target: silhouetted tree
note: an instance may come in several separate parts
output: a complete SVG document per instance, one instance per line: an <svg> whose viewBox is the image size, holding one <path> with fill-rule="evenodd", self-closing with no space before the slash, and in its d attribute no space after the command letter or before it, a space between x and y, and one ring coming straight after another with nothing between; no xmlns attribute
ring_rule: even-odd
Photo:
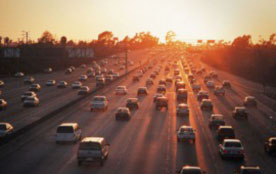
<svg viewBox="0 0 276 174"><path fill-rule="evenodd" d="M38 37L38 43L43 44L49 44L53 45L55 42L55 40L53 34L48 31L45 31L39 39Z"/></svg>
<svg viewBox="0 0 276 174"><path fill-rule="evenodd" d="M232 46L237 47L247 48L248 47L251 45L251 36L249 35L245 35L238 37L235 39L234 40L232 44Z"/></svg>
<svg viewBox="0 0 276 174"><path fill-rule="evenodd" d="M60 40L60 44L63 46L66 46L67 40L68 39L64 36L62 36Z"/></svg>
<svg viewBox="0 0 276 174"><path fill-rule="evenodd" d="M4 43L7 47L9 44L9 37L5 37L4 39Z"/></svg>

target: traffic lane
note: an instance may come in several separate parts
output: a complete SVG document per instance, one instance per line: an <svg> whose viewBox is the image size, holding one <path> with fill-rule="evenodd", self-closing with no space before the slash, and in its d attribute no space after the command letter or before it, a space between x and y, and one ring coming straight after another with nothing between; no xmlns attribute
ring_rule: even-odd
<svg viewBox="0 0 276 174"><path fill-rule="evenodd" d="M225 167L218 154L218 144L214 136L210 130L208 126L208 121L209 113L202 112L199 106L199 103L196 98L196 94L192 90L190 84L187 79L187 74L185 74L182 66L180 64L180 68L186 84L186 88L188 91L189 96L188 101L189 106L190 110L190 115L189 119L192 126L196 131L196 138L195 149L191 149L191 151L185 153L190 154L187 158L186 164L197 165L201 167L201 169L207 171L207 173L219 174L223 173L227 174L227 172L232 173L233 171L233 166L226 168ZM192 155L196 156L196 159L193 158Z"/></svg>
<svg viewBox="0 0 276 174"><path fill-rule="evenodd" d="M5 157L7 164L18 164L16 163L9 163L7 157L12 161L18 159L20 160L25 159L26 155L31 156L31 164L36 164L40 161L44 161L38 165L28 166L28 173L32 172L35 173L37 167L41 169L40 173L44 172L46 168L53 169L48 166L55 166L54 164L59 164L59 158L64 158L62 164L66 163L67 160L71 158L75 159L76 145L62 146L62 148L55 145L54 140L54 135L57 125L61 122L58 123L54 120L49 120L39 128L35 128L32 134L28 133L32 141L27 142L23 147L19 147L18 153L14 148L16 148L16 144L13 146L8 146L13 149L11 151L14 156L7 154ZM87 102L82 106L77 106L73 108L68 109L69 111L63 114L66 114L66 117L63 115L54 118L62 118L63 121L71 121L75 121L83 123L89 125L85 126L80 124L83 129L84 135L85 137L85 129L91 129L92 133L97 131L92 128L104 130L107 130L111 127L110 122L120 127L115 121L113 112L93 113L89 113L89 101L85 101ZM114 97L113 91L111 86L108 90L104 90L108 92L112 101L111 101L109 110L113 111L116 108L121 105L125 105L126 96L122 99L123 103L118 102L117 96L115 100L112 100L112 97ZM6 170L10 170L15 169L15 171L22 171L22 167L20 170L20 166L13 167L8 165ZM29 164L22 164L25 161L20 161L19 163L24 166ZM74 147L74 152L65 152L73 149ZM54 169L55 172L61 166L56 166L57 168ZM99 125L105 125L103 128L99 127ZM5 169L1 166L1 170L5 171ZM134 94L136 94L136 89L134 89ZM43 167L44 162L47 167ZM84 118L92 119L89 121ZM37 147L33 150L32 147ZM80 120L85 119L84 122ZM69 156L65 154L71 154ZM18 157L22 155L22 158ZM10 173L14 173L12 170ZM135 85L138 87L136 83ZM113 132L113 130L110 131ZM47 142L47 144L44 143ZM29 150L32 149L32 151Z"/></svg>
<svg viewBox="0 0 276 174"><path fill-rule="evenodd" d="M52 90L53 88L54 87L49 87L48 89L52 92L49 92L43 96L39 95L41 102L41 107L29 109L23 108L22 107L22 103L18 103L15 107L16 108L9 108L9 111L8 111L1 115L1 120L3 121L10 122L16 128L14 129L18 129L40 118L36 115L48 113L60 107L74 99L78 98L80 96L77 96L77 92L71 89L56 89ZM91 88L95 88L95 83L94 79L91 83L90 81ZM135 67L139 65L135 65L130 68L131 69ZM108 65L107 69L108 68L112 67L112 65ZM89 81L84 83L85 86L90 80ZM119 70L118 66L114 69L118 68L118 72ZM72 77L71 81L74 81ZM66 88L71 88L70 86ZM45 90L44 93L46 92Z"/></svg>
<svg viewBox="0 0 276 174"><path fill-rule="evenodd" d="M266 155L263 151L264 135L266 135L264 131L267 126L262 126L258 125L259 123L255 118L259 117L259 115L251 116L248 121L242 120L234 120L232 116L232 111L235 106L240 105L240 97L233 100L232 95L227 95L227 92L224 100L217 100L221 97L216 97L211 90L207 89L202 80L201 83L202 87L207 91L209 91L209 95L213 102L214 106L214 113L223 113L226 123L227 124L233 126L237 138L241 140L244 147L245 153L245 163L248 165L259 165L265 173L273 173L274 168L270 166L275 165L275 160L270 160L272 159ZM231 165L227 165L225 169L231 169ZM237 168L240 164L235 165L235 162L233 167ZM227 100L227 103L223 102Z"/></svg>

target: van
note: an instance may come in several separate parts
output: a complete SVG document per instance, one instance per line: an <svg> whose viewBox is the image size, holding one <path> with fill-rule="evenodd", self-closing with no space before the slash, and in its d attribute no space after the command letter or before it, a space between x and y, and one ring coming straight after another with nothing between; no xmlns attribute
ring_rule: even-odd
<svg viewBox="0 0 276 174"><path fill-rule="evenodd" d="M81 130L78 124L79 123L62 123L62 124L58 126L56 133L56 143L58 144L62 142L72 142L76 143L77 141L81 139Z"/></svg>
<svg viewBox="0 0 276 174"><path fill-rule="evenodd" d="M78 161L78 165L81 166L83 162L99 162L101 166L104 164L104 160L107 159L109 152L109 145L104 137L85 137L81 142L78 149L77 155Z"/></svg>

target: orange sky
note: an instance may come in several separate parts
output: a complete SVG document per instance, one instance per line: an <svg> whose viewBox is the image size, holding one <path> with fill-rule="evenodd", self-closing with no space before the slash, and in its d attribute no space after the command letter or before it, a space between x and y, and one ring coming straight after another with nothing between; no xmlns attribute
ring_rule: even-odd
<svg viewBox="0 0 276 174"><path fill-rule="evenodd" d="M64 35L70 39L79 40L88 40L95 39L99 33L106 30L113 31L114 35L121 39L126 35L133 36L136 32L145 31L149 31L163 40L167 31L172 30L176 33L177 39L189 41L200 39L220 39L231 40L236 37L243 34L251 34L256 41L261 34L265 39L271 34L276 31L276 0L0 0L0 36L8 36L14 40L22 37L21 30L29 31L31 39L37 39L43 31L48 30L53 33L59 38Z"/></svg>

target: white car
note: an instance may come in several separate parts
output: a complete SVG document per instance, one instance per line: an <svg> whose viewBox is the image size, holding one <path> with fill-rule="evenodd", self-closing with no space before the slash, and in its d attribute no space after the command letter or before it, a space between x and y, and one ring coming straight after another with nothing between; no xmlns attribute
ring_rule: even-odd
<svg viewBox="0 0 276 174"><path fill-rule="evenodd" d="M90 92L90 88L87 86L81 86L78 92L78 95L84 95L89 93Z"/></svg>
<svg viewBox="0 0 276 174"><path fill-rule="evenodd" d="M4 81L0 80L0 89L2 86L3 88L5 84Z"/></svg>
<svg viewBox="0 0 276 174"><path fill-rule="evenodd" d="M33 96L29 97L26 97L24 100L24 107L31 106L38 106L39 104L39 99L36 97L31 97Z"/></svg>
<svg viewBox="0 0 276 174"><path fill-rule="evenodd" d="M17 72L17 74L16 72L14 76L18 78L23 77L24 77L24 73L22 72Z"/></svg>
<svg viewBox="0 0 276 174"><path fill-rule="evenodd" d="M35 79L31 76L27 77L25 77L24 80L25 85L26 84L30 84L34 83Z"/></svg>
<svg viewBox="0 0 276 174"><path fill-rule="evenodd" d="M181 103L182 104L178 104L176 111L177 116L189 116L189 108L187 104Z"/></svg>
<svg viewBox="0 0 276 174"><path fill-rule="evenodd" d="M86 81L88 78L88 76L86 75L81 75L79 78L80 81Z"/></svg>
<svg viewBox="0 0 276 174"><path fill-rule="evenodd" d="M195 131L191 126L185 125L183 125L178 129L177 134L177 140L178 142L187 140L191 140L194 144L195 140Z"/></svg>
<svg viewBox="0 0 276 174"><path fill-rule="evenodd" d="M29 87L29 91L32 91L37 92L41 90L41 88L40 84L33 84Z"/></svg>
<svg viewBox="0 0 276 174"><path fill-rule="evenodd" d="M108 106L108 98L107 100L106 96L94 96L91 102L91 107L90 109L91 111L100 110L104 111L107 110Z"/></svg>
<svg viewBox="0 0 276 174"><path fill-rule="evenodd" d="M118 73L119 72L113 74L114 79L115 78L117 78L121 75Z"/></svg>
<svg viewBox="0 0 276 174"><path fill-rule="evenodd" d="M200 106L201 110L206 111L212 111L213 109L213 105L211 100L209 99L203 99L201 102Z"/></svg>
<svg viewBox="0 0 276 174"><path fill-rule="evenodd" d="M54 80L48 80L45 85L48 86L54 86L56 83L56 81Z"/></svg>
<svg viewBox="0 0 276 174"><path fill-rule="evenodd" d="M60 81L57 83L57 87L60 88L66 88L68 85L69 84L65 81Z"/></svg>
<svg viewBox="0 0 276 174"><path fill-rule="evenodd" d="M3 99L0 99L0 110L5 110L6 109L8 104L6 103L8 102Z"/></svg>
<svg viewBox="0 0 276 174"><path fill-rule="evenodd" d="M214 88L215 86L215 85L214 81L207 81L206 86L209 88Z"/></svg>
<svg viewBox="0 0 276 174"><path fill-rule="evenodd" d="M7 136L13 133L14 129L12 125L9 123L4 122L0 122L0 138L6 137Z"/></svg>
<svg viewBox="0 0 276 174"><path fill-rule="evenodd" d="M118 95L126 95L128 91L126 87L127 86L117 86L115 90L115 94Z"/></svg>
<svg viewBox="0 0 276 174"><path fill-rule="evenodd" d="M73 81L72 88L75 89L80 89L82 85L83 84L79 81L75 81L74 83Z"/></svg>
<svg viewBox="0 0 276 174"><path fill-rule="evenodd" d="M21 100L23 101L28 97L37 97L37 94L35 92L31 91L27 91L22 95L21 96Z"/></svg>
<svg viewBox="0 0 276 174"><path fill-rule="evenodd" d="M57 144L63 142L72 142L76 143L77 141L81 139L81 133L82 133L80 128L78 124L79 123L63 123L57 127L56 134L56 142Z"/></svg>
<svg viewBox="0 0 276 174"><path fill-rule="evenodd" d="M236 139L224 139L222 143L222 144L219 145L219 153L222 159L225 159L226 157L239 158L243 160L244 158L244 149L242 144L240 140Z"/></svg>

